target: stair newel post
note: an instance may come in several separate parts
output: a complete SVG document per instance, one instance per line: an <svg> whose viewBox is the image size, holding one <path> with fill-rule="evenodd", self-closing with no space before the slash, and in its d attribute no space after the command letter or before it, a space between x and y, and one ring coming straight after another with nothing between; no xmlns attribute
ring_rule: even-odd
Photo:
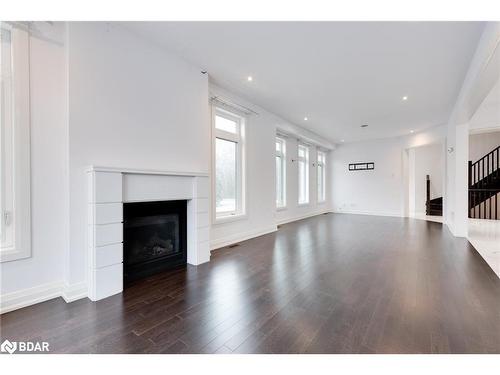
<svg viewBox="0 0 500 375"><path fill-rule="evenodd" d="M428 175L426 175L426 215L430 215L430 176Z"/></svg>
<svg viewBox="0 0 500 375"><path fill-rule="evenodd" d="M468 163L468 184L469 188L470 189L472 185L472 161L469 160ZM469 190L468 199L468 216L470 219L471 215L471 209L472 199L470 190Z"/></svg>
<svg viewBox="0 0 500 375"><path fill-rule="evenodd" d="M472 161L469 161L468 164L468 174L469 188L471 188L472 184Z"/></svg>

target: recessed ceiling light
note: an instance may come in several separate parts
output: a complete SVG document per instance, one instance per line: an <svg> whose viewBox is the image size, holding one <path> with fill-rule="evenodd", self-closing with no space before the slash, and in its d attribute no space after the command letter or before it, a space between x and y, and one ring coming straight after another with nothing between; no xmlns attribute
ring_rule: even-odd
<svg viewBox="0 0 500 375"><path fill-rule="evenodd" d="M410 130L410 133L414 133L414 130Z"/></svg>
<svg viewBox="0 0 500 375"><path fill-rule="evenodd" d="M342 138L341 142L345 142L344 138L343 140Z"/></svg>
<svg viewBox="0 0 500 375"><path fill-rule="evenodd" d="M403 101L407 101L408 99L408 97L407 96L403 96L402 99Z"/></svg>
<svg viewBox="0 0 500 375"><path fill-rule="evenodd" d="M308 121L308 117L304 117L304 121Z"/></svg>
<svg viewBox="0 0 500 375"><path fill-rule="evenodd" d="M364 128L368 127L368 124L362 124L361 127Z"/></svg>
<svg viewBox="0 0 500 375"><path fill-rule="evenodd" d="M247 81L251 82L252 80L253 82L253 77L252 76L248 76L247 79Z"/></svg>

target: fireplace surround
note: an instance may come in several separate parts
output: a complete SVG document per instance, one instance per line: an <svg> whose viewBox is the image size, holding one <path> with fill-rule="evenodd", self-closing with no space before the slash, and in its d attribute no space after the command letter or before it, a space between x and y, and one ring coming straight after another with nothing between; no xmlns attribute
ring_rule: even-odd
<svg viewBox="0 0 500 375"><path fill-rule="evenodd" d="M89 298L95 301L122 292L124 283L124 253L124 208L129 204L141 202L160 202L185 201L186 209L186 261L188 265L198 265L210 261L209 238L209 181L208 174L202 173L158 171L100 167L92 167L87 170L89 185L88 205L89 209L88 220L88 246L89 250L88 271Z"/></svg>

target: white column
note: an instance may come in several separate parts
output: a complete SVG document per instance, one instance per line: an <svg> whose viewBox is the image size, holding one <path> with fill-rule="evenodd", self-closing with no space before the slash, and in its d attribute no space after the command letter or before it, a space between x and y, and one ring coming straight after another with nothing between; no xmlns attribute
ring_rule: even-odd
<svg viewBox="0 0 500 375"><path fill-rule="evenodd" d="M123 288L123 215L122 192L122 174L115 172L101 172L91 171L89 175L90 188L89 201L89 291L89 298L94 301L122 292Z"/></svg>

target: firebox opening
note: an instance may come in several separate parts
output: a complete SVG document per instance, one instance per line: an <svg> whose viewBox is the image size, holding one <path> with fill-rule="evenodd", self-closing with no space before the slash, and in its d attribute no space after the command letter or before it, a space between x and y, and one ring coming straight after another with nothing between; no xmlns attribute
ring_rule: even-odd
<svg viewBox="0 0 500 375"><path fill-rule="evenodd" d="M124 222L123 246L124 256L124 282L125 286L136 280L164 271L186 265L187 257L187 200L177 200L175 201L165 201L125 203L123 208Z"/></svg>

